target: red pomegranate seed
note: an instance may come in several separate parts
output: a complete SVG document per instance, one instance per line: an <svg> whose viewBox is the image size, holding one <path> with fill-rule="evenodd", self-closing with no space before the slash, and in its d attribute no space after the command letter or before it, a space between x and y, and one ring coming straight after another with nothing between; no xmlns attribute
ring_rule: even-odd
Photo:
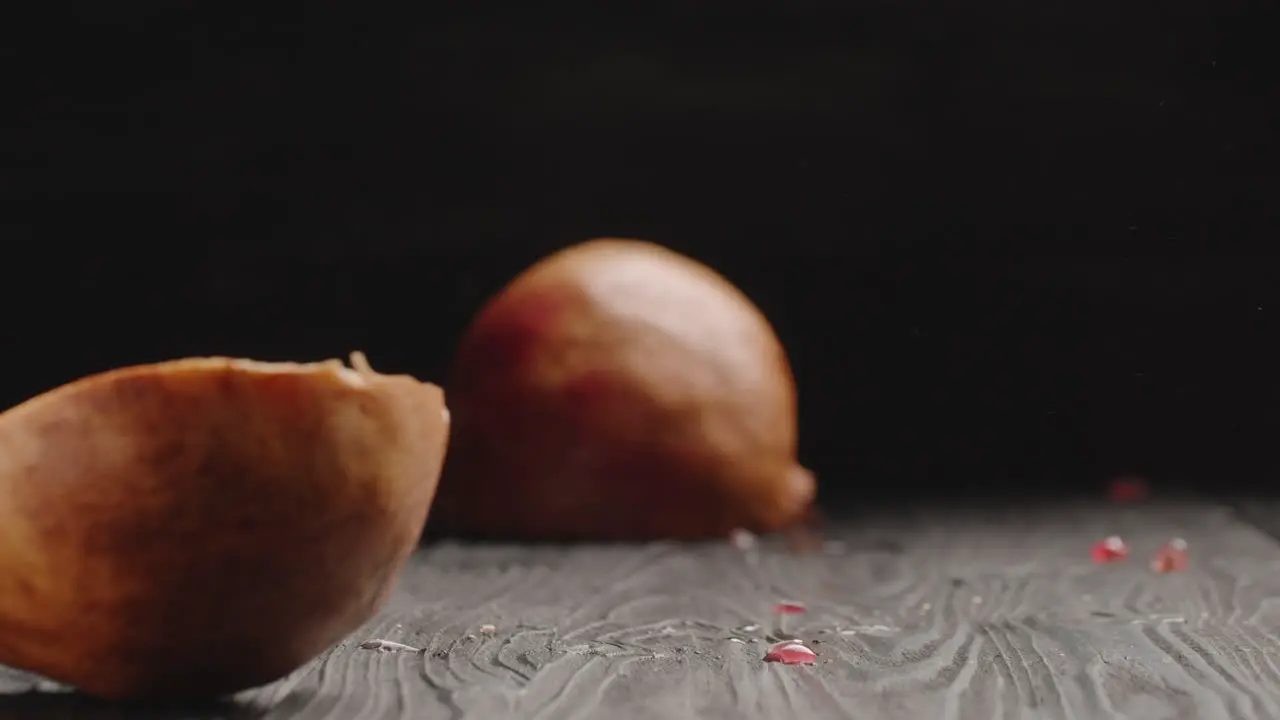
<svg viewBox="0 0 1280 720"><path fill-rule="evenodd" d="M779 602L775 605L773 610L774 616L773 635L779 638L786 639L794 637L786 630L787 619L789 616L803 614L806 612L806 607L800 602L788 600L784 600Z"/></svg>
<svg viewBox="0 0 1280 720"><path fill-rule="evenodd" d="M777 662L788 665L803 664L810 664L816 661L816 654L798 641L785 641L772 646L764 657L764 662Z"/></svg>
<svg viewBox="0 0 1280 720"><path fill-rule="evenodd" d="M776 604L774 608L774 614L779 615L803 614L807 611L805 605L796 601L788 601L784 600Z"/></svg>
<svg viewBox="0 0 1280 720"><path fill-rule="evenodd" d="M749 531L739 528L732 531L729 536L731 544L736 548L743 551L748 551L752 549L756 546L756 536Z"/></svg>
<svg viewBox="0 0 1280 720"><path fill-rule="evenodd" d="M1148 484L1143 478L1134 476L1121 476L1112 480L1109 487L1109 497L1113 502L1122 503L1135 502L1143 500L1148 496Z"/></svg>
<svg viewBox="0 0 1280 720"><path fill-rule="evenodd" d="M1129 551L1128 547L1120 537L1113 535L1095 543L1091 550L1091 556L1094 562L1100 564L1121 561L1128 557Z"/></svg>
<svg viewBox="0 0 1280 720"><path fill-rule="evenodd" d="M1187 568L1189 560L1186 550L1187 546L1185 541L1180 538L1175 538L1158 550L1151 563L1152 570L1157 573L1184 572Z"/></svg>
<svg viewBox="0 0 1280 720"><path fill-rule="evenodd" d="M821 552L823 540L822 527L824 519L822 513L815 505L811 505L800 518L784 530L786 540L788 547L793 553L805 555Z"/></svg>

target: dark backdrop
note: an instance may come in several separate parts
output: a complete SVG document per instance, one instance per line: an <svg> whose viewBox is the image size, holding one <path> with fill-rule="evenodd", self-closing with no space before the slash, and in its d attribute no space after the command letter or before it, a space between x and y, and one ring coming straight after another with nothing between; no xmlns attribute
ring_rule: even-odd
<svg viewBox="0 0 1280 720"><path fill-rule="evenodd" d="M650 2L644 15L578 8L371 11L323 3L239 15L218 5L185 3L100 4L56 17L5 24L14 131L7 135L4 277L4 404L110 366L205 352L309 360L363 347L380 367L443 379L453 343L480 302L543 252L596 235L640 236L666 243L717 266L763 305L791 350L801 388L803 452L831 497L1005 495L1096 490L1117 471L1210 489L1264 487L1272 481L1280 262L1271 256L1277 206L1274 8L1241 0L1105 3L824 0L772 3Z"/></svg>

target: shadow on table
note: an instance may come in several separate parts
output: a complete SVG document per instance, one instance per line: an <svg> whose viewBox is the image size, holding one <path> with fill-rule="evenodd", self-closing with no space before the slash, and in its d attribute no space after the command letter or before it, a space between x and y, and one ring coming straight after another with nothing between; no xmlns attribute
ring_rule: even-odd
<svg viewBox="0 0 1280 720"><path fill-rule="evenodd" d="M74 718L81 720L257 720L274 711L289 714L282 706L296 702L305 703L305 699L291 696L282 703L269 707L256 704L251 701L228 700L193 703L156 704L109 702L72 692L51 692L29 691L15 694L0 694L0 720L50 720L54 718Z"/></svg>

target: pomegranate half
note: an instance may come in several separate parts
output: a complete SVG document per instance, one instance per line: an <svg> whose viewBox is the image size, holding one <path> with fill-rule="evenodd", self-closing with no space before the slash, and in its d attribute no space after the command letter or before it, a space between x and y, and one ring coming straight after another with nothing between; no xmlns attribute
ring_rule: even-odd
<svg viewBox="0 0 1280 720"><path fill-rule="evenodd" d="M375 374L357 353L351 370L338 361L310 364L266 363L224 358L195 358L120 369L71 382L0 414L0 662L35 672L105 698L213 697L275 680L300 666L374 616L421 534L443 459L449 424L441 388L408 377Z"/></svg>

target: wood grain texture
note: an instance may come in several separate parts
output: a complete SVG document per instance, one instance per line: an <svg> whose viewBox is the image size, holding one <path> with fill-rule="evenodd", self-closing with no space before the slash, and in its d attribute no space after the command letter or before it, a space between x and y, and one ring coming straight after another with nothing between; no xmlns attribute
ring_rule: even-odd
<svg viewBox="0 0 1280 720"><path fill-rule="evenodd" d="M142 714L42 689L21 674L0 675L0 718L117 717L383 719L412 718L890 718L894 719L1105 718L1280 718L1280 545L1224 507L1172 503L1131 509L1080 506L1050 510L904 515L845 525L832 533L842 546L799 558L771 540L749 554L724 545L532 547L443 543L419 551L387 610L374 622L286 681L241 696L233 705ZM762 663L773 603L784 598L804 601L810 610L785 629L809 642L820 658L814 667ZM1193 564L1185 574L1155 575L1147 567L1149 556L1174 535L1188 540ZM1126 537L1134 553L1127 563L1098 566L1087 559L1090 543L1113 532ZM424 649L422 653L363 650L359 644L376 637Z"/></svg>

